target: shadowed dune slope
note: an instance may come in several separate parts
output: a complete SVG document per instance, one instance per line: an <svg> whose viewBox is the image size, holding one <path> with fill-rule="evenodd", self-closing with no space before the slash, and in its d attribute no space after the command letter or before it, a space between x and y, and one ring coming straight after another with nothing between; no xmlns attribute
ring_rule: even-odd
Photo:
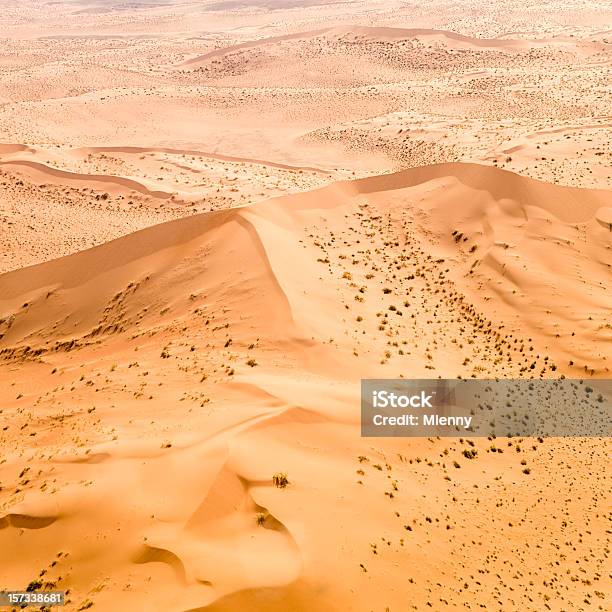
<svg viewBox="0 0 612 612"><path fill-rule="evenodd" d="M60 340L72 340L78 337L92 338L102 332L114 332L142 327L148 321L157 323L163 318L152 309L159 304L158 312L172 304L179 303L173 314L187 311L191 305L189 297L206 291L207 297L215 296L221 304L244 303L245 309L249 304L249 296L257 296L258 306L252 309L266 308L277 318L277 322L290 326L291 318L285 299L272 274L259 238L250 225L235 209L198 215L151 227L82 252L5 274L0 277L2 312L9 303L10 315L3 318L0 330L3 344L12 343L38 346Z"/></svg>

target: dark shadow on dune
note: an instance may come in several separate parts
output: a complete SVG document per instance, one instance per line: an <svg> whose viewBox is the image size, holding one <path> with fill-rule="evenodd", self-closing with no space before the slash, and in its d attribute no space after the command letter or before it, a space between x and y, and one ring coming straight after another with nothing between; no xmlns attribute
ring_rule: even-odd
<svg viewBox="0 0 612 612"><path fill-rule="evenodd" d="M0 517L0 529L4 529L9 527L13 527L23 529L39 529L44 528L54 523L57 519L57 517L39 517L23 514L10 514Z"/></svg>
<svg viewBox="0 0 612 612"><path fill-rule="evenodd" d="M151 546L147 545L143 545L132 561L135 563L140 564L155 562L166 564L171 567L174 571L178 580L183 584L187 583L185 568L180 558L174 553L166 549Z"/></svg>

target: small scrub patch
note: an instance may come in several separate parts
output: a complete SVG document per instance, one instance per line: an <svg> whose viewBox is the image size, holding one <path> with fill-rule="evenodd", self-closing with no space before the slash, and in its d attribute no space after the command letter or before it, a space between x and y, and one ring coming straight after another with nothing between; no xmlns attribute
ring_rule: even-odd
<svg viewBox="0 0 612 612"><path fill-rule="evenodd" d="M273 484L278 488L286 488L289 483L288 477L286 473L275 473L272 478Z"/></svg>
<svg viewBox="0 0 612 612"><path fill-rule="evenodd" d="M30 582L26 588L26 592L31 592L39 590L42 586L42 581L38 580L34 580Z"/></svg>

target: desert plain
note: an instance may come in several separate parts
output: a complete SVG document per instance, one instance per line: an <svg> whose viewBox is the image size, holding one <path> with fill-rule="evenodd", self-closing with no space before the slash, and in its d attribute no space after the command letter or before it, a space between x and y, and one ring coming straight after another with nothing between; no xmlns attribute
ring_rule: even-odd
<svg viewBox="0 0 612 612"><path fill-rule="evenodd" d="M141 611L404 612L411 610L573 611L610 609L610 438L365 438L360 435L359 395L361 378L571 378L589 381L612 378L612 5L602 0L463 0L459 1L189 0L0 0L0 589L65 590L67 610Z"/></svg>

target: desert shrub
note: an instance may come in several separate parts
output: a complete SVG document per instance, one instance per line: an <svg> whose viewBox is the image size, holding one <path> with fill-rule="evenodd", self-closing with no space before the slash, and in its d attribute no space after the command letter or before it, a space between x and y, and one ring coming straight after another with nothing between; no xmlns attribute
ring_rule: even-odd
<svg viewBox="0 0 612 612"><path fill-rule="evenodd" d="M289 483L288 477L286 473L275 473L272 478L273 484L278 488L286 488Z"/></svg>

